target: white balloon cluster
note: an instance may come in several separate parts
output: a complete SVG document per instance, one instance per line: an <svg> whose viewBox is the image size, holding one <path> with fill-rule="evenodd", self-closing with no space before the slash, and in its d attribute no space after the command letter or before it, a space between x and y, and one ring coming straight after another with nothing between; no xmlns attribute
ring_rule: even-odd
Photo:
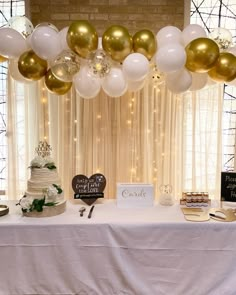
<svg viewBox="0 0 236 295"><path fill-rule="evenodd" d="M137 52L131 53L123 60L122 65L112 60L110 56L103 50L100 40L98 49L90 54L87 59L81 58L69 48L67 41L68 26L59 31L52 24L46 23L40 24L34 29L28 18L20 17L22 22L28 23L23 28L28 28L28 32L16 31L19 26L19 19L9 22L9 27L0 29L0 55L9 59L9 70L13 78L21 82L31 82L21 75L18 69L17 60L22 54L28 50L32 49L36 55L47 62L52 72L56 78L63 82L73 82L76 91L82 98L94 98L102 88L106 94L112 97L118 97L123 95L127 90L132 91L137 91L143 88L146 82L151 76L156 83L161 83L165 80L167 88L174 93L180 93L188 90L192 91L201 89L206 85L208 78L207 73L195 73L191 72L185 67L187 57L185 47L193 40L207 37L205 30L199 25L190 24L182 31L176 27L172 26L167 26L161 29L156 35L157 45L157 52L150 62L145 55ZM223 49L231 44L232 40L229 35L224 31L227 41L222 36L223 29L212 33L212 39L220 41ZM18 25L13 27L13 23L18 21ZM231 51L235 55L235 46Z"/></svg>

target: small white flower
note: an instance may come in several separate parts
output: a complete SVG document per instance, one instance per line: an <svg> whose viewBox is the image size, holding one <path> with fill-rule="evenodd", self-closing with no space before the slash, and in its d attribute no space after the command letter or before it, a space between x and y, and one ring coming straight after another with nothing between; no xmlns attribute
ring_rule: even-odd
<svg viewBox="0 0 236 295"><path fill-rule="evenodd" d="M48 156L49 157L45 157L44 160L44 165L51 163L54 164L54 162L52 158Z"/></svg>
<svg viewBox="0 0 236 295"><path fill-rule="evenodd" d="M44 157L38 156L36 157L31 161L30 165L33 167L43 167L45 164L45 162L43 158Z"/></svg>
<svg viewBox="0 0 236 295"><path fill-rule="evenodd" d="M19 202L19 203L22 208L22 209L27 210L29 210L32 204L32 198L28 196L25 196L21 198Z"/></svg>
<svg viewBox="0 0 236 295"><path fill-rule="evenodd" d="M55 201L56 199L56 197L58 193L57 188L52 185L50 185L47 190L47 198L52 201Z"/></svg>

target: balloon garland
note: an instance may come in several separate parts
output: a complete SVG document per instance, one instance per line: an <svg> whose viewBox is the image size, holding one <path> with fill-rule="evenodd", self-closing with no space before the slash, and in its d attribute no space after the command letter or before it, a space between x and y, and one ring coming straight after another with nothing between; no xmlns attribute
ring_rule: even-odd
<svg viewBox="0 0 236 295"><path fill-rule="evenodd" d="M78 20L73 22L68 26L59 31L55 26L49 23L40 23L34 29L30 20L25 17L15 17L9 20L8 27L0 28L0 62L9 61L9 72L14 79L23 83L30 83L44 78L45 84L49 91L58 95L65 95L73 85L80 96L88 99L96 97L102 88L106 94L112 97L119 97L127 91L138 91L143 88L147 79L152 79L154 84L160 84L165 81L169 91L176 93L199 90L205 86L209 78L215 82L236 86L236 47L232 43L232 34L224 28L217 28L207 35L204 29L199 25L191 24L181 30L173 26L167 26L163 28L155 35L148 29L140 30L132 36L126 28L120 25L114 25L107 28L100 38L92 24L85 20Z"/></svg>

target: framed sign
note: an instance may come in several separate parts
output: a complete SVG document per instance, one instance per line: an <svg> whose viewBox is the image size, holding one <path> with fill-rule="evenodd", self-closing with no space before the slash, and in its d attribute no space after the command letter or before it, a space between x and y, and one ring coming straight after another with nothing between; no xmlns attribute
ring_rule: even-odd
<svg viewBox="0 0 236 295"><path fill-rule="evenodd" d="M222 172L221 175L221 201L234 202L236 202L236 172Z"/></svg>

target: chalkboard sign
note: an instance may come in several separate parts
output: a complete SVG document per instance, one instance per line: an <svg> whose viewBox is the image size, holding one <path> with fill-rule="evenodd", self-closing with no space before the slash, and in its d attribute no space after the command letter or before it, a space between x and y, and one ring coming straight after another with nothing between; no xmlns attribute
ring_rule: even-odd
<svg viewBox="0 0 236 295"><path fill-rule="evenodd" d="M222 172L221 175L221 200L223 201L232 202L236 202L236 172Z"/></svg>
<svg viewBox="0 0 236 295"><path fill-rule="evenodd" d="M88 178L87 176L80 174L81 175L76 175L72 180L72 187L75 193L74 195L74 199L79 199L83 200L86 204L90 205L94 202L95 202L97 198L103 198L104 196L103 192L105 188L106 184L106 180L105 176L99 173L95 174L94 174Z"/></svg>

